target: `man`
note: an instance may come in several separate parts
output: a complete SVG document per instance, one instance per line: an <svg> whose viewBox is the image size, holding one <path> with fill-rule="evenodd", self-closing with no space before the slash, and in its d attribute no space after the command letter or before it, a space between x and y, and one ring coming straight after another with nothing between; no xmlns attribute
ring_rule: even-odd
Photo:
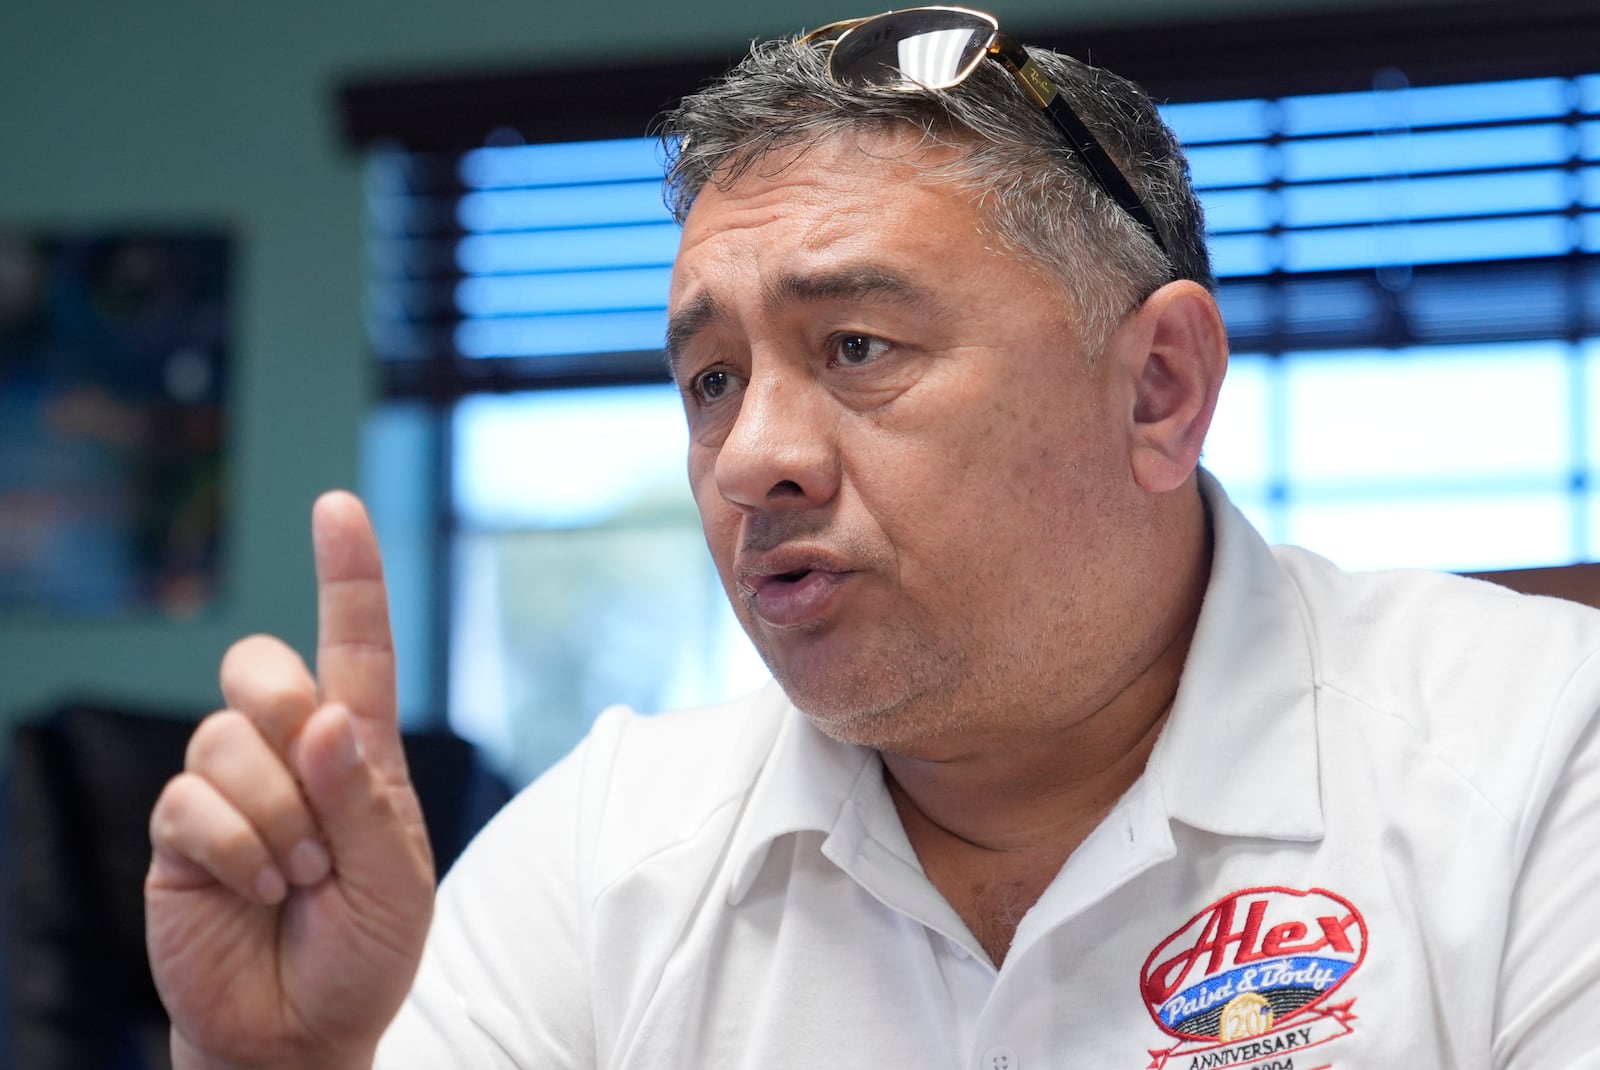
<svg viewBox="0 0 1600 1070"><path fill-rule="evenodd" d="M151 820L155 852L147 888L151 953L181 1067L985 1067L1551 1067L1595 1065L1589 1006L1599 992L1600 620L1587 610L1430 574L1350 575L1301 550L1269 551L1197 463L1227 359L1198 214L1180 152L1141 93L1108 73L996 38L987 16L923 8L769 44L674 113L671 190L685 225L672 285L668 354L690 423L690 477L721 579L777 684L730 706L647 719L609 711L578 751L516 799L470 848L433 901L425 837L395 736L392 661L376 547L357 502L332 494L314 512L322 629L315 677L275 639L244 639L221 667L227 710L206 721ZM930 55L949 55L948 71L909 67Z"/></svg>

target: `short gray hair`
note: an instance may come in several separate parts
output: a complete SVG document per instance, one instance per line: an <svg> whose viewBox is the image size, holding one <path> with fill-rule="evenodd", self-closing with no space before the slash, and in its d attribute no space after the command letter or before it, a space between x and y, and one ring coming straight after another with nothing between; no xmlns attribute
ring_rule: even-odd
<svg viewBox="0 0 1600 1070"><path fill-rule="evenodd" d="M749 55L722 78L684 99L665 116L662 133L668 156L667 201L680 223L707 183L730 183L774 150L807 146L854 131L911 127L930 143L956 144L961 150L953 160L930 169L930 178L952 181L973 193L999 238L1051 270L1075 301L1085 344L1095 351L1128 310L1166 282L1181 277L1215 289L1201 212L1181 147L1144 91L1121 77L1043 48L1027 50L1129 179L1155 220L1168 254L1088 175L1054 123L1023 94L1014 77L997 63L983 62L964 83L952 90L911 92L836 84L828 75L826 46L789 38L755 44Z"/></svg>

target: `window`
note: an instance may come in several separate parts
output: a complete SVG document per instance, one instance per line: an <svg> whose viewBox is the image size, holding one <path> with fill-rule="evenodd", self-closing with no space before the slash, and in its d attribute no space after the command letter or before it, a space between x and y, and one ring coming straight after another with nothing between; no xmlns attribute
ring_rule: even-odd
<svg viewBox="0 0 1600 1070"><path fill-rule="evenodd" d="M418 224L417 157L378 152L369 156L370 332L380 356L399 377L395 394L413 393L441 363L464 378L448 401L404 399L387 406L374 423L375 508L386 532L426 527L406 476L435 466L438 554L408 557L449 577L443 590L406 589L412 606L449 607L437 683L414 679L406 694L443 690L452 726L488 749L516 781L528 780L571 747L603 705L621 702L646 711L719 701L759 685L766 673L730 611L707 553L684 475L687 440L679 399L660 361L668 280L679 232L661 200L661 156L653 139L634 139L478 148L455 160L448 240ZM443 245L449 248L448 282L416 280L415 265ZM475 370L509 367L507 384L472 382ZM443 317L431 314L441 306L427 291L449 291Z"/></svg>
<svg viewBox="0 0 1600 1070"><path fill-rule="evenodd" d="M1600 558L1600 77L1591 70L1597 29L1550 2L1515 14L1416 12L1401 19L1437 31L1408 38L1447 51L1519 44L1489 80L1457 77L1448 56L1421 56L1419 85L1351 43L1366 24L1351 17L1186 31L1181 55L1132 32L1085 51L1137 77L1140 59L1159 73L1145 84L1175 99L1164 111L1185 141L1206 209L1235 354L1205 459L1271 540L1302 542L1353 568L1403 565L1487 570ZM598 109L592 136L579 138L569 117L552 118L498 82L475 147L442 143L439 122L418 129L402 151L353 132L368 148L370 328L390 399L373 421L371 487L389 558L401 641L422 652L401 688L414 718L446 710L457 729L488 746L520 781L569 748L603 703L622 700L646 711L721 697L752 685L763 673L723 603L684 483L682 421L658 355L675 230L661 204L654 142L608 136L646 123ZM1236 85L1183 74L1203 54L1207 71L1258 68L1264 54L1280 66ZM642 82L684 90L725 63L658 70ZM396 86L367 85L346 100L357 127L363 99L405 110ZM1327 84L1304 85L1321 62ZM438 100L438 84L406 90Z"/></svg>
<svg viewBox="0 0 1600 1070"><path fill-rule="evenodd" d="M1396 72L1384 72L1369 91L1177 105L1166 112L1186 144L1206 204L1224 311L1236 351L1206 461L1270 538L1308 545L1351 567L1418 566L1484 571L1600 558L1600 498L1592 444L1600 434L1594 337L1600 317L1600 78L1592 76L1409 87Z"/></svg>
<svg viewBox="0 0 1600 1070"><path fill-rule="evenodd" d="M688 440L677 390L665 384L521 392L468 398L457 405L452 426L454 471L449 709L457 730L491 746L518 778L533 776L572 746L598 710L617 702L648 712L722 700L759 685L766 673L729 609L705 545L683 472Z"/></svg>

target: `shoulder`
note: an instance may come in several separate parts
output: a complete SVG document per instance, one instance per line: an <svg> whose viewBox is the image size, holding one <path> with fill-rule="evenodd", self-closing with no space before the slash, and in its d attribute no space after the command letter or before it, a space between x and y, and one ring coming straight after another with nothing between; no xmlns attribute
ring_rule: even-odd
<svg viewBox="0 0 1600 1070"><path fill-rule="evenodd" d="M653 855L699 841L724 839L734 813L760 773L789 707L776 684L724 704L644 716L620 706L605 710L577 749L512 799L486 830L488 837L528 844L545 840L557 829L576 854L574 861L586 884L596 887Z"/></svg>
<svg viewBox="0 0 1600 1070"><path fill-rule="evenodd" d="M1527 698L1531 688L1555 689L1600 652L1600 611L1569 601L1519 594L1491 583L1447 574L1416 570L1349 572L1306 550L1279 546L1273 553L1297 592L1316 653L1321 682L1359 689L1400 687L1464 699L1475 696L1487 699L1506 694Z"/></svg>
<svg viewBox="0 0 1600 1070"><path fill-rule="evenodd" d="M1558 763L1600 709L1600 612L1573 602L1519 594L1487 582L1425 571L1346 572L1312 553L1294 548L1276 548L1273 553L1296 593L1306 626L1320 710L1340 710L1388 722L1415 744L1451 764L1493 797L1522 783L1540 767Z"/></svg>

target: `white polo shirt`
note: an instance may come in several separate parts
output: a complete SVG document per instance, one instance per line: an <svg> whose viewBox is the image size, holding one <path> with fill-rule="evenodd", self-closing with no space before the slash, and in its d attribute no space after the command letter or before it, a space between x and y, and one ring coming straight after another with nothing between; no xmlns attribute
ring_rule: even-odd
<svg viewBox="0 0 1600 1070"><path fill-rule="evenodd" d="M1213 574L1174 708L1145 771L1027 913L999 971L921 871L887 794L876 753L823 738L775 687L723 707L645 718L610 710L576 752L509 804L445 879L420 977L380 1054L380 1068L595 1067L660 1070L870 1068L1029 1070L1051 1067L1295 1070L1600 1067L1600 613L1430 573L1347 574L1303 550L1270 550L1207 478L1216 537Z"/></svg>

